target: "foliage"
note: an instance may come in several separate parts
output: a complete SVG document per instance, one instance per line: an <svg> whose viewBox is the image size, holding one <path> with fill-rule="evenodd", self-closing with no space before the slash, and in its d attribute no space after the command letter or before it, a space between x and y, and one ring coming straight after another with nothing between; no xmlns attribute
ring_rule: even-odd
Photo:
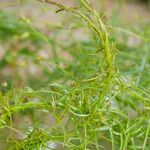
<svg viewBox="0 0 150 150"><path fill-rule="evenodd" d="M148 79L149 59L148 55L149 39L148 35L149 29L143 35L139 35L143 40L140 46L145 49L141 52L139 47L130 47L124 42L120 42L117 38L117 28L110 24L105 24L103 20L94 9L88 0L82 0L78 1L78 7L67 7L59 3L48 0L42 1L55 6L58 12L67 13L72 16L76 23L76 29L81 28L85 30L87 38L80 41L74 40L74 36L69 36L70 40L67 45L57 41L57 38L48 37L36 29L25 19L26 24L19 23L13 19L8 18L9 26L6 22L0 26L0 35L7 35L6 40L13 35L29 33L27 40L31 40L33 45L38 46L40 39L48 43L53 49L54 54L51 60L45 62L50 63L53 69L51 71L40 65L47 78L48 84L42 87L39 86L37 90L27 87L20 88L10 87L4 82L1 87L1 92L0 99L1 103L0 110L0 127L1 133L0 138L3 143L7 143L6 149L47 149L59 149L58 147L65 149L79 149L83 150L92 149L118 149L122 150L131 149L149 149L150 147L150 97L148 93L150 79ZM27 58L31 56L34 59L37 53L28 53L25 49L25 53L20 50L17 52L19 57L25 54ZM61 53L65 50L72 57L71 61L61 58ZM19 121L22 123L15 122L18 115L23 119L26 115L29 118L27 122ZM123 29L123 38L127 40L129 31ZM2 20L8 21L5 16L1 16ZM8 57L8 53L5 54L4 61ZM137 36L133 31L132 36ZM63 62L66 66L60 66ZM136 65L134 69L129 67ZM11 22L13 28L10 30ZM4 36L0 36L2 40ZM54 48L57 44L57 49ZM136 58L135 54L139 55ZM125 49L130 50L126 52Z"/></svg>

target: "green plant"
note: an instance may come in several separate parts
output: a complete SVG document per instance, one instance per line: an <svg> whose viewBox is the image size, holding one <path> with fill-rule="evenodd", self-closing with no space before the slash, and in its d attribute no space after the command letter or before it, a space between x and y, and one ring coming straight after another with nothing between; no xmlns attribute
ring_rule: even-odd
<svg viewBox="0 0 150 150"><path fill-rule="evenodd" d="M144 86L139 86L139 81L135 78L126 77L120 68L125 66L121 62L126 58L121 58L111 34L108 27L99 16L97 12L93 8L91 4L88 0L82 0L78 1L78 7L68 8L61 4L49 0L41 1L55 6L58 8L56 12L67 12L71 14L71 16L75 17L76 21L85 26L90 33L87 41L75 42L71 43L69 49L75 61L79 58L78 62L71 62L67 68L59 68L63 72L62 81L55 82L51 83L44 88L38 90L34 90L31 88L24 88L20 89L11 88L9 91L6 84L2 84L1 88L3 91L0 96L1 105L0 108L0 126L2 139L7 142L9 149L43 149L48 147L48 143L55 145L55 148L49 147L49 149L57 149L59 145L63 149L79 149L83 150L92 149L118 149L122 150L129 149L149 149L150 125L149 120L150 122L150 97L144 88ZM32 120L26 128L15 127L14 115L19 113L22 116L28 115ZM61 61L58 57L55 63L57 68ZM45 121L47 118L51 118L51 123ZM4 137L5 133L11 133L9 134ZM119 44L120 48L124 46ZM66 46L60 45L61 48ZM115 58L118 53L117 60ZM130 114L134 114L133 118ZM75 50L80 53L76 53Z"/></svg>

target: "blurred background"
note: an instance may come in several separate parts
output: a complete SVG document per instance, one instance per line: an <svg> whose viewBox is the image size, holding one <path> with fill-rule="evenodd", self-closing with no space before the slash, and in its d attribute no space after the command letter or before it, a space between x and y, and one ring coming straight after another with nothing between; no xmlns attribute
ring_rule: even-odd
<svg viewBox="0 0 150 150"><path fill-rule="evenodd" d="M82 29L77 28L72 19L70 19L69 15L65 14L65 17L60 13L57 15L54 8L38 1L34 0L27 0L21 3L14 5L10 3L17 2L14 0L13 1L7 0L1 0L0 3L0 82L7 81L10 86L13 80L15 84L20 85L24 84L31 85L38 88L39 86L43 85L48 82L52 82L58 80L62 77L64 73L63 69L73 69L72 71L77 73L75 67L77 64L77 60L74 60L76 56L67 51L67 48L79 40L86 41L86 31L81 31ZM94 0L93 4L99 13L110 26L114 27L115 31L114 30L115 37L120 48L119 51L131 51L129 50L132 46L136 50L142 42L140 36L144 36L146 38L150 38L150 16L149 1L147 0ZM68 2L64 0L60 2L69 6L75 5L75 1ZM67 37L71 35L72 33L75 39L75 41L71 41L73 40ZM144 52L140 46L139 55ZM139 65L142 58L138 57ZM59 69L56 69L55 65L59 65ZM135 56L132 49L131 55ZM133 59L128 61L129 65L131 62ZM72 32L72 27L74 31L73 33ZM140 37L136 36L136 32L138 36Z"/></svg>

